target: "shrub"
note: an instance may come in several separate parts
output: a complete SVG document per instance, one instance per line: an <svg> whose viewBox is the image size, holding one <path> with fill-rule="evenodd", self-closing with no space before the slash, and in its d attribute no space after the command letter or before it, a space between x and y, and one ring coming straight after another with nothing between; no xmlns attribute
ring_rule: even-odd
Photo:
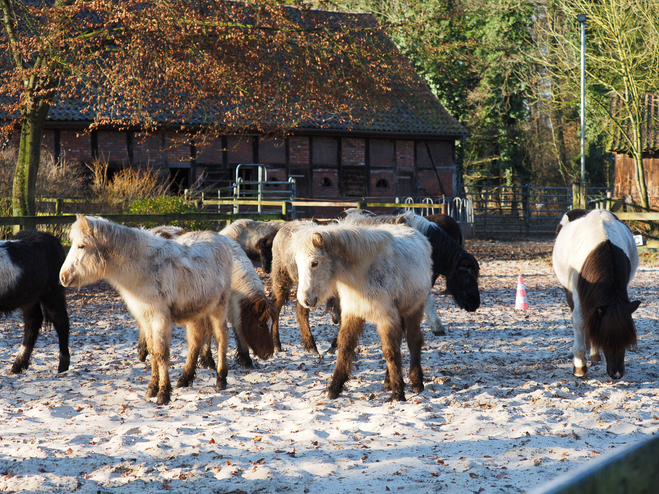
<svg viewBox="0 0 659 494"><path fill-rule="evenodd" d="M201 210L194 205L185 201L182 197L161 196L136 200L130 206L128 212L132 214L160 214L183 213L197 213ZM214 230L212 223L208 221L200 220L176 220L169 223L174 226L178 226L190 231L197 230ZM148 222L141 225L147 228L152 228L159 225L153 222Z"/></svg>

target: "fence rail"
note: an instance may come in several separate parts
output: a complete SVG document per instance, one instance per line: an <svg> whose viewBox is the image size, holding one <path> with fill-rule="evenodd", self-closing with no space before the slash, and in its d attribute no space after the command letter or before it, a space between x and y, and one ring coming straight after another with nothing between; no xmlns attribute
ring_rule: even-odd
<svg viewBox="0 0 659 494"><path fill-rule="evenodd" d="M505 233L546 234L553 233L560 218L573 204L574 188L566 187L537 187L530 184L520 186L482 185L465 186L465 194L473 203L475 229L480 233ZM588 207L602 207L610 210L612 202L610 188L589 188Z"/></svg>

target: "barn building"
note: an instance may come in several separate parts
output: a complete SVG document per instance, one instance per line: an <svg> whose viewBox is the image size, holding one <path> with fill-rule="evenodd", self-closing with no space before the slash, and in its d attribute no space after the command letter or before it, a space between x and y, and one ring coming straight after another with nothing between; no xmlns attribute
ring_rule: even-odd
<svg viewBox="0 0 659 494"><path fill-rule="evenodd" d="M174 126L160 128L148 135L143 135L138 128L100 128L88 132L91 119L89 112L71 102L59 102L50 109L44 135L43 145L58 157L87 163L99 157L109 161L110 171L129 166L151 166L173 180L175 192L190 187L203 177L203 187L210 189L225 188L235 181L236 165L258 163L267 166L269 181L285 181L292 177L296 179L296 197L322 199L387 198L414 196L456 196L456 142L469 134L443 107L420 77L415 76L405 80L392 80L392 97L396 101L383 110L369 109L368 118L357 110L350 117L351 125L311 122L303 123L284 138L277 140L253 133L220 136L204 143L182 140L176 129L184 126L194 126L196 122L182 122ZM328 14L334 16L350 16L369 28L377 24L374 17L366 14ZM244 167L240 170L245 180L255 180L255 168ZM389 39L380 39L387 50L398 50Z"/></svg>

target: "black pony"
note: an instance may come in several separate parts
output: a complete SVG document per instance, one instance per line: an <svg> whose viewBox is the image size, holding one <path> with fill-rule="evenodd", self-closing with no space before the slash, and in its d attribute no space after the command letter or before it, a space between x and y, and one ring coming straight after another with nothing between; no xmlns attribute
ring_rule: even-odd
<svg viewBox="0 0 659 494"><path fill-rule="evenodd" d="M60 350L58 372L66 372L70 364L70 356L68 347L69 325L64 288L59 284L59 272L65 258L65 252L58 239L48 233L31 230L17 233L12 239L0 243L0 312L7 314L20 309L23 315L24 325L24 338L10 373L17 374L28 368L32 352L44 319L52 323L58 335Z"/></svg>

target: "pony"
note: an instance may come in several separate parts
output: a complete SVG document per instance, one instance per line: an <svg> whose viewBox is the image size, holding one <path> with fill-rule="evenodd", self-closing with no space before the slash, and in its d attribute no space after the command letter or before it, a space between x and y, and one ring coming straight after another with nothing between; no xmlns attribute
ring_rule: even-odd
<svg viewBox="0 0 659 494"><path fill-rule="evenodd" d="M585 377L587 373L586 351L589 350L591 364L600 362L600 349L605 355L608 375L615 380L622 378L625 372L625 351L636 346L637 339L636 330L632 315L641 301L630 302L627 291L628 285L634 277L639 263L637 248L632 234L628 227L607 210L590 210L576 209L567 212L562 218L557 228L552 257L554 271L564 291L571 311L574 334L573 361L573 374L578 377Z"/></svg>
<svg viewBox="0 0 659 494"><path fill-rule="evenodd" d="M58 274L65 257L65 252L59 240L50 234L33 230L20 231L10 240L0 242L0 312L7 314L19 309L23 316L24 334L22 343L11 369L11 374L18 374L29 367L30 359L44 319L53 324L58 336L59 346L59 357L58 374L67 371L70 365L70 356L68 345L70 329L64 288L59 283Z"/></svg>
<svg viewBox="0 0 659 494"><path fill-rule="evenodd" d="M263 251L257 246L257 242L262 238L270 234L276 233L282 225L282 222L268 221L256 221L249 219L239 219L224 227L219 233L232 239L239 243L251 261L260 261L265 270L266 263L268 263L268 273L270 268L271 256L268 258L267 250Z"/></svg>
<svg viewBox="0 0 659 494"><path fill-rule="evenodd" d="M406 336L410 354L410 378L413 392L418 393L424 389L421 362L421 350L423 339L420 327L425 301L431 291L431 248L427 239L415 229L387 224L368 226L353 224L338 224L322 227L302 228L293 233L291 244L299 278L297 297L299 303L309 310L337 293L342 303L340 328L338 335L338 354L336 366L328 390L328 398L333 399L338 397L350 375L359 338L363 332L365 320L376 324L387 366L384 389L392 392L391 401L405 401L400 348L403 336Z"/></svg>
<svg viewBox="0 0 659 494"><path fill-rule="evenodd" d="M225 237L209 232L194 232L181 235L176 241L160 238L146 231L117 224L100 217L78 215L70 230L71 248L60 270L60 283L65 286L81 286L105 279L119 292L140 328L144 330L148 350L152 357L151 377L146 394L147 399L157 395L157 405L169 404L171 397L171 385L169 376L170 346L173 323L186 325L188 353L183 373L177 383L177 387L190 386L194 378L197 358L206 333L211 326L219 346L216 389L226 389L227 366L226 357L228 333L225 321L229 298L232 267L232 252Z"/></svg>
<svg viewBox="0 0 659 494"><path fill-rule="evenodd" d="M446 289L452 296L459 307L469 312L476 311L480 305L480 296L478 284L479 270L479 262L436 224L412 212L390 215L376 215L356 209L348 209L341 214L341 221L369 225L389 223L407 225L421 232L430 242L432 249L432 284L441 275L446 277ZM435 309L433 297L429 295L426 302L425 314L433 334L440 336L445 335L446 331Z"/></svg>
<svg viewBox="0 0 659 494"><path fill-rule="evenodd" d="M272 324L275 318L275 310L273 302L267 297L261 281L248 257L238 243L228 238L228 243L231 248L233 257L233 264L231 280L231 289L227 314L227 319L231 324L237 344L237 361L246 368L253 368L253 363L249 352L250 348L259 358L266 359L273 354L274 348L271 330ZM211 343L212 333L207 333L200 351L199 364L203 367L214 369L215 363L212 354ZM187 231L176 226L159 226L148 231L155 235L176 240ZM145 361L147 354L146 341L141 330L138 348L138 357L141 361Z"/></svg>
<svg viewBox="0 0 659 494"><path fill-rule="evenodd" d="M272 329L275 351L281 352L281 343L279 333L279 315L283 306L288 299L292 285L298 283L298 275L294 255L295 246L292 241L295 232L317 226L313 221L299 220L285 222L272 238L272 259L271 280L272 290L275 300L276 317ZM309 309L296 300L296 313L304 348L308 351L318 354L318 350L309 326Z"/></svg>

